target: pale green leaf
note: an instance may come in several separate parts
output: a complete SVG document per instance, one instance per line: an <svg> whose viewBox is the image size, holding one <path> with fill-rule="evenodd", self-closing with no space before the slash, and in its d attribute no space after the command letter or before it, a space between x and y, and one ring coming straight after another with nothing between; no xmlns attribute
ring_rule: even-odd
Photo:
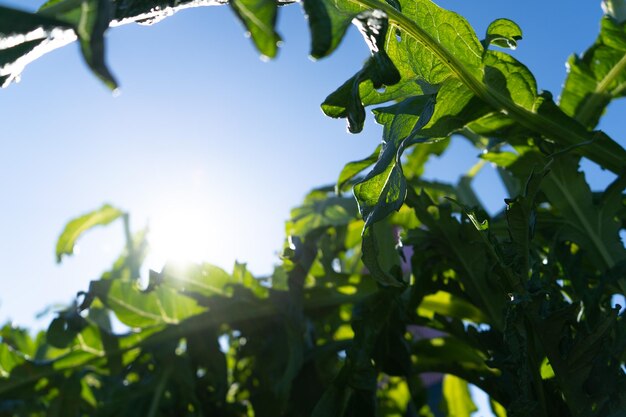
<svg viewBox="0 0 626 417"><path fill-rule="evenodd" d="M120 217L124 214L121 210L106 204L100 208L79 217L69 222L63 231L57 242L56 251L57 262L61 262L63 255L69 255L73 254L74 249L76 242L81 236L85 232L96 226L103 225L107 225Z"/></svg>
<svg viewBox="0 0 626 417"><path fill-rule="evenodd" d="M487 29L487 35L485 41L486 45L491 44L504 48L513 49L513 50L517 48L517 41L522 40L522 32L520 27L514 22L508 19L501 18L493 21Z"/></svg>
<svg viewBox="0 0 626 417"><path fill-rule="evenodd" d="M488 319L481 310L470 303L458 297L446 292L439 291L435 293L425 296L418 307L418 314L422 316L432 318L436 312L437 314L462 320L468 320L477 323L486 323Z"/></svg>
<svg viewBox="0 0 626 417"><path fill-rule="evenodd" d="M204 311L194 300L181 294L175 289L168 286L160 286L149 292L143 292L139 289L134 281L112 280L92 281L89 292L100 299L106 306L112 310L120 321L131 328L142 328L160 325L177 324L183 320Z"/></svg>
<svg viewBox="0 0 626 417"><path fill-rule="evenodd" d="M448 416L451 417L470 417L472 413L478 410L472 399L467 382L453 375L445 375L443 383L443 392L445 408Z"/></svg>

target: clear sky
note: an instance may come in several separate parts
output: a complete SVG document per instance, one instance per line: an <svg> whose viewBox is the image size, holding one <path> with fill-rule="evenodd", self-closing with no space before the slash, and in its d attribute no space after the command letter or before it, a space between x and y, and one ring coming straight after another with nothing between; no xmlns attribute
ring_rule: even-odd
<svg viewBox="0 0 626 417"><path fill-rule="evenodd" d="M285 42L276 61L262 62L228 7L213 7L185 10L151 27L128 25L108 31L108 61L121 86L121 95L115 98L84 66L75 44L50 53L27 67L20 83L0 92L2 115L0 173L2 203L0 257L3 270L0 280L0 322L10 318L17 324L42 328L50 319L34 322L34 315L52 303L65 304L113 262L122 246L122 224L91 232L80 241L80 253L59 266L54 261L55 241L68 219L108 202L130 212L136 230L149 223L162 236L179 235L166 244L161 241L161 251L179 252L194 242L191 258L203 258L229 270L235 259L247 263L254 274L270 273L280 248L290 207L298 204L309 188L333 182L344 163L368 155L380 140L381 129L370 121L361 135L348 135L343 121L328 119L319 111L319 103L335 88L360 68L368 53L354 28L337 52L329 58L313 63L308 57L308 31L299 4L280 8L279 29ZM571 52L581 52L594 41L602 13L599 0L502 1L488 0L446 0L438 3L467 17L481 37L491 20L506 16L521 25L525 35L514 55L529 66L538 78L539 87L557 94L565 75L564 63ZM456 138L447 159L430 164L428 176L451 180L474 163L475 151ZM492 212L500 208L505 194L488 169L477 178L483 201ZM601 127L621 143L626 145L626 130L618 119L624 115L624 102L612 105ZM43 0L0 1L4 5L34 11ZM610 180L610 175L592 170L591 183L598 186Z"/></svg>

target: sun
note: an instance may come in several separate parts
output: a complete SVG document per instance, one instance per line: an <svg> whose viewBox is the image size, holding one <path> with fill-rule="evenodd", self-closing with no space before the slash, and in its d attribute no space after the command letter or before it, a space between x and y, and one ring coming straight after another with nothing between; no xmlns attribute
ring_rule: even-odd
<svg viewBox="0 0 626 417"><path fill-rule="evenodd" d="M149 225L148 241L150 250L145 264L149 269L160 271L167 262L189 262L198 263L212 259L219 259L221 255L219 244L220 238L227 230L217 222L211 219L210 213L197 206L182 206L173 205L162 207L150 216Z"/></svg>

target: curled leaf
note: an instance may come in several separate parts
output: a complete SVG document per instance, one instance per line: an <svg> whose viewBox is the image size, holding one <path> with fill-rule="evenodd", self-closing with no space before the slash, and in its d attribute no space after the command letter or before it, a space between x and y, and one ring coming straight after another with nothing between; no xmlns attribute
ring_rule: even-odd
<svg viewBox="0 0 626 417"><path fill-rule="evenodd" d="M56 251L57 262L61 262L63 255L72 255L76 242L81 236L85 232L96 226L103 225L107 225L123 215L125 213L120 210L107 204L100 208L79 217L69 222L63 231L57 242Z"/></svg>
<svg viewBox="0 0 626 417"><path fill-rule="evenodd" d="M365 117L365 111L360 92L360 84L366 81L370 81L374 89L398 83L402 77L384 48L384 44L388 30L388 23L387 16L380 10L361 12L356 16L353 22L360 30L372 54L361 70L330 95L326 99L322 105L323 110L329 117L347 118L348 130L352 133L359 133L363 128Z"/></svg>
<svg viewBox="0 0 626 417"><path fill-rule="evenodd" d="M485 42L485 47L490 44L503 48L506 48L514 50L517 48L517 41L522 40L522 30L516 23L508 19L501 18L493 21L488 27Z"/></svg>

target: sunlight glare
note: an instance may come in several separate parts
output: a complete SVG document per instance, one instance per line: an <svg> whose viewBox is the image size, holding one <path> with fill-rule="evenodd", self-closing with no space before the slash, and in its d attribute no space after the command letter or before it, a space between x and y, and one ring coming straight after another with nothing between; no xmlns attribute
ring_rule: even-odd
<svg viewBox="0 0 626 417"><path fill-rule="evenodd" d="M211 220L210 214L197 207L189 206L177 206L165 208L151 216L149 223L149 231L148 240L150 248L145 264L149 268L159 272L167 262L190 262L199 263L205 261L219 261L224 255L220 249L219 242L227 232L226 228Z"/></svg>

